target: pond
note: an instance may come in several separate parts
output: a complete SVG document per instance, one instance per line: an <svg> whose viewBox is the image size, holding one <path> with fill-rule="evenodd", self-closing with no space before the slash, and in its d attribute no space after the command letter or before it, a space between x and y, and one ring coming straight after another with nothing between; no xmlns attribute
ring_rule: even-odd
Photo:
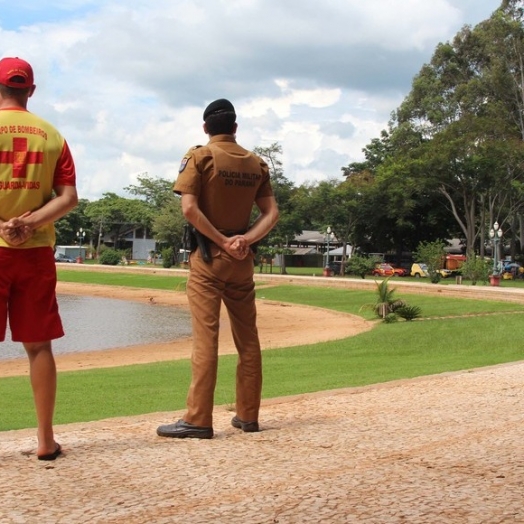
<svg viewBox="0 0 524 524"><path fill-rule="evenodd" d="M98 350L159 342L167 342L191 335L191 323L189 311L176 307L106 298L70 295L57 295L58 302L65 333L64 337L53 341L53 353L58 354ZM11 334L8 327L5 341L0 344L0 360L24 357L26 354L21 343L11 341Z"/></svg>

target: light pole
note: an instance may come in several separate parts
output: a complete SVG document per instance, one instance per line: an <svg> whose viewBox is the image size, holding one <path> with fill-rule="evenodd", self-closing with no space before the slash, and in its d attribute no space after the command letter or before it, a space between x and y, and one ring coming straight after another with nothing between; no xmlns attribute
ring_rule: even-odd
<svg viewBox="0 0 524 524"><path fill-rule="evenodd" d="M326 230L326 241L327 245L326 256L326 264L324 270L324 275L326 276L330 276L331 274L331 270L329 264L330 239L334 236L333 234L330 226L328 226Z"/></svg>
<svg viewBox="0 0 524 524"><path fill-rule="evenodd" d="M96 252L96 258L98 261L100 254L100 248L102 236L102 229L103 221L101 218L99 226L98 240Z"/></svg>
<svg viewBox="0 0 524 524"><path fill-rule="evenodd" d="M501 240L503 233L499 226L497 220L493 225L493 226L490 230L489 235L493 242L493 267L492 276L495 278L492 278L492 285L498 285L500 278L499 255L499 244Z"/></svg>
<svg viewBox="0 0 524 524"><path fill-rule="evenodd" d="M78 257L81 257L82 253L81 250L81 246L85 237L86 233L83 229L84 228L79 228L79 232L78 230L76 234L78 241L78 246L79 250Z"/></svg>

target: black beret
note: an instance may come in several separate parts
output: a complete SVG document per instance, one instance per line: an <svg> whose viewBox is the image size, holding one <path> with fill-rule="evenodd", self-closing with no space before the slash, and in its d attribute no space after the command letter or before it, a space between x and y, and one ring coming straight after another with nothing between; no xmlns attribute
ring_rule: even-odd
<svg viewBox="0 0 524 524"><path fill-rule="evenodd" d="M213 114L221 113L225 112L229 112L236 113L233 105L229 100L225 99L219 99L210 103L206 108L203 114L204 121Z"/></svg>

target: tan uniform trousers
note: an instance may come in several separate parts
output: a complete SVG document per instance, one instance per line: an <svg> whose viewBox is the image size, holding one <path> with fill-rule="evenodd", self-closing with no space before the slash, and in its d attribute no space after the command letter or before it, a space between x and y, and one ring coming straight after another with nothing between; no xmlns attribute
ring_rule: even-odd
<svg viewBox="0 0 524 524"><path fill-rule="evenodd" d="M262 368L261 351L256 322L255 294L253 277L254 265L252 255L241 261L233 258L215 245L211 245L212 260L209 264L203 261L198 250L190 255L190 273L187 288L187 295L192 317L193 339L192 366L192 379L187 398L187 412L183 418L186 422L200 426L211 427L218 362L218 339L221 303L223 301L227 309L234 341L238 354L238 360L236 372L236 414L242 421L258 421L262 384Z"/></svg>

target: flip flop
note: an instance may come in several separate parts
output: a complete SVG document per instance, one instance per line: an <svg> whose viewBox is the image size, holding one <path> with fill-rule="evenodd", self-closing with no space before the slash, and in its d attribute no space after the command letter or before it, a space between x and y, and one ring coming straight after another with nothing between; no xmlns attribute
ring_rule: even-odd
<svg viewBox="0 0 524 524"><path fill-rule="evenodd" d="M48 454L40 455L37 456L38 460L49 461L53 461L59 456L62 454L62 449L60 445L61 444L56 443L56 448L54 452Z"/></svg>

